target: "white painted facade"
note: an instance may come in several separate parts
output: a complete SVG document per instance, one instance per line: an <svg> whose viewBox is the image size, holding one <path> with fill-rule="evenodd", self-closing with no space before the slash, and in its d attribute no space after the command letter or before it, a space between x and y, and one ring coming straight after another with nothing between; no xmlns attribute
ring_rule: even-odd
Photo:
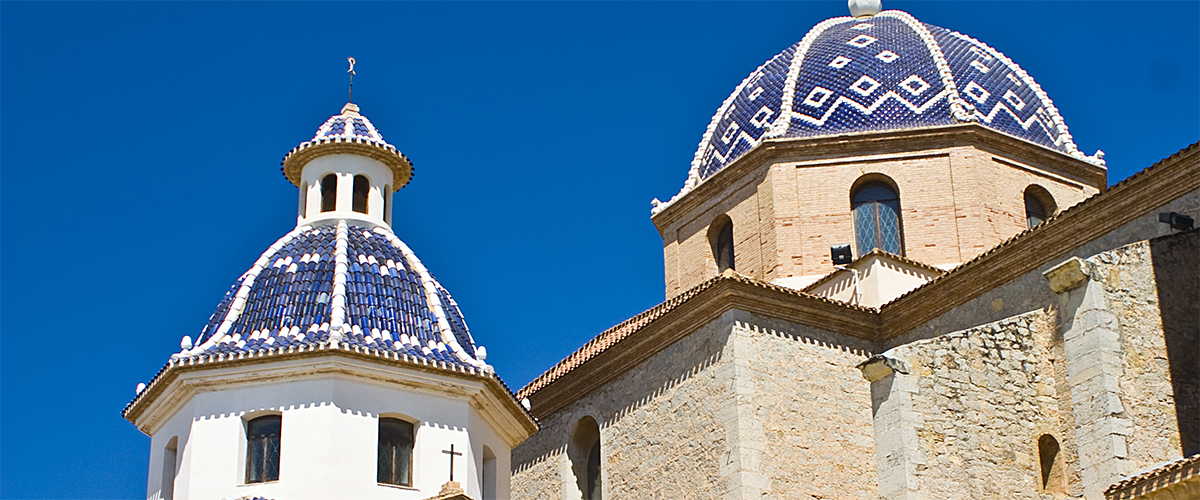
<svg viewBox="0 0 1200 500"><path fill-rule="evenodd" d="M227 367L214 366L185 372L170 383L136 423L152 437L147 498L152 500L223 499L254 497L294 500L344 498L411 500L432 498L450 478L449 446L464 454L454 460L454 478L472 499L509 499L510 450L528 435L506 407L516 405L494 379L374 362L337 351L321 355L243 364ZM412 488L376 483L379 417L403 418L415 424ZM279 481L246 484L246 423L256 417L281 414ZM171 481L170 444L174 442L175 474Z"/></svg>

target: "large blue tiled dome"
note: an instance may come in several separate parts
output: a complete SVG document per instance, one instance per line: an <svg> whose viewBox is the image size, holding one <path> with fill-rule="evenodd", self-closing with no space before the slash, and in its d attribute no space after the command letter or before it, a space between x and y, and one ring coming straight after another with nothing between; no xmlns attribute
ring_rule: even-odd
<svg viewBox="0 0 1200 500"><path fill-rule="evenodd" d="M1015 63L996 50L966 35L923 23L900 11L886 11L870 17L838 17L819 23L802 40L772 58L747 77L723 103L709 125L695 155L686 189L708 178L767 139L824 136L861 132L908 129L971 122L1098 165L1100 159L1086 156L1076 148L1059 113L1037 83Z"/></svg>
<svg viewBox="0 0 1200 500"><path fill-rule="evenodd" d="M185 357L300 348L334 342L465 366L485 367L456 303L409 249L386 227L365 228L338 220L337 225L299 226L272 245L231 287L199 335L195 346L177 355Z"/></svg>

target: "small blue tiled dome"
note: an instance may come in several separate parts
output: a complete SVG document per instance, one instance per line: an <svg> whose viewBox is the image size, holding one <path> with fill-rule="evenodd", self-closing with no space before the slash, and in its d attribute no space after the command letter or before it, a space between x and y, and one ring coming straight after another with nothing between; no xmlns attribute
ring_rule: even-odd
<svg viewBox="0 0 1200 500"><path fill-rule="evenodd" d="M184 357L306 347L326 343L340 343L464 366L485 367L456 303L409 249L386 227L365 228L342 221L335 226L299 226L272 245L233 285L201 331L195 346L176 355Z"/></svg>
<svg viewBox="0 0 1200 500"><path fill-rule="evenodd" d="M971 122L1101 166L1101 160L1081 154L1074 144L1059 113L1037 83L1015 63L996 50L966 35L923 23L900 11L886 11L870 17L838 17L819 23L802 40L763 64L740 84L715 114L696 152L685 191L708 178L767 139L825 136L861 132L899 130Z"/></svg>
<svg viewBox="0 0 1200 500"><path fill-rule="evenodd" d="M285 177L295 185L300 187L300 178L304 165L316 157L329 154L349 153L369 157L384 163L393 171L392 190L398 190L403 187L411 180L413 168L410 160L395 147L384 140L381 134L367 118L359 113L358 105L347 103L343 108L340 114L332 116L321 125L312 139L302 143L290 151L281 162L281 170Z"/></svg>

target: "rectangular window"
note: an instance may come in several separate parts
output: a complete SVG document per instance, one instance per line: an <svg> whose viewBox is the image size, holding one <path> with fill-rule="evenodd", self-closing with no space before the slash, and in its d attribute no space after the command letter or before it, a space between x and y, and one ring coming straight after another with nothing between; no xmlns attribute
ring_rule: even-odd
<svg viewBox="0 0 1200 500"><path fill-rule="evenodd" d="M377 481L381 483L408 486L412 485L411 471L412 467L413 437L414 425L409 422L397 419L387 418L380 418L379 423L378 464Z"/></svg>
<svg viewBox="0 0 1200 500"><path fill-rule="evenodd" d="M278 480L279 476L280 443L281 427L281 417L277 415L272 415L254 419L247 423L247 460L246 483L258 483Z"/></svg>

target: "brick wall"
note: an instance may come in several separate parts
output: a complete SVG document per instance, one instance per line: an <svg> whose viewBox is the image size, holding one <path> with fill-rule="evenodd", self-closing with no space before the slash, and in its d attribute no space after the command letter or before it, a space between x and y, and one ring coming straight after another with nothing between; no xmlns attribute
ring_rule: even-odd
<svg viewBox="0 0 1200 500"><path fill-rule="evenodd" d="M775 162L753 170L698 205L663 230L666 294L669 298L717 273L707 233L708 225L720 214L728 214L734 223L736 269L742 274L765 280L823 275L833 271L828 247L854 241L849 195L858 182L877 177L895 185L899 190L904 253L908 257L932 265L951 266L970 259L1026 229L1024 190L1034 183L1049 191L1060 211L1098 192L1094 187L974 147L964 146L907 153Z"/></svg>

